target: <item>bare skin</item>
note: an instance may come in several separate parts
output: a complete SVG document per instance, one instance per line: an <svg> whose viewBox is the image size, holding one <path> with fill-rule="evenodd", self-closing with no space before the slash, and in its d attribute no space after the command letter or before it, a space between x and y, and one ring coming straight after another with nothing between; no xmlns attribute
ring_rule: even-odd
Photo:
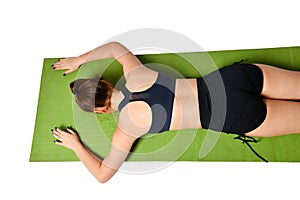
<svg viewBox="0 0 300 200"><path fill-rule="evenodd" d="M144 102L137 102L128 103L120 113L118 125L113 135L111 151L104 160L100 160L89 152L80 141L76 133L68 129L65 131L58 129L53 131L56 138L61 141L56 144L69 148L75 152L78 157L99 182L103 183L110 179L116 172L128 154L134 141L149 131L152 119L150 107ZM118 43L109 43L77 57L74 57L62 59L54 64L53 70L67 70L63 73L68 74L76 70L84 63L95 60L112 57L116 59L122 64L124 74L126 81L126 87L131 91L142 91L152 86L157 79L158 73L145 67L130 51ZM200 118L197 103L197 88L195 79L182 79L176 81L176 85L173 110L173 115L171 121L170 129L175 130L191 128L201 128ZM100 107L95 108L94 112L103 113L118 111L118 106L123 98L122 92L114 90L111 98L112 108ZM193 117L192 121L189 117Z"/></svg>
<svg viewBox="0 0 300 200"><path fill-rule="evenodd" d="M71 130L64 131L59 129L53 131L53 135L62 142L57 144L69 148L75 152L78 157L99 182L103 183L110 179L116 172L128 154L134 141L148 132L150 128L152 119L150 107L144 102L135 101L128 104L123 108L120 114L118 125L113 135L111 151L103 161L99 159L86 149L75 132ZM298 87L300 84L300 72L285 70L270 66L261 64L255 64L262 69L264 76L264 83L262 92L267 108L267 115L265 120L257 129L245 134L249 136L270 137L300 132L300 103L285 100L300 99L300 91ZM134 92L146 90L154 84L157 78L158 73L145 67L131 52L119 43L113 42L97 48L78 57L75 57L62 59L54 64L53 69L58 70L66 70L64 73L68 74L78 69L80 65L86 62L112 57L118 60L122 65L127 87L130 91ZM177 79L176 83L173 110L170 128L172 130L177 130L193 128L201 128L199 109L198 103L196 79ZM120 91L114 90L112 95L110 108L99 107L95 108L94 112L103 113L118 111L118 106L124 97Z"/></svg>

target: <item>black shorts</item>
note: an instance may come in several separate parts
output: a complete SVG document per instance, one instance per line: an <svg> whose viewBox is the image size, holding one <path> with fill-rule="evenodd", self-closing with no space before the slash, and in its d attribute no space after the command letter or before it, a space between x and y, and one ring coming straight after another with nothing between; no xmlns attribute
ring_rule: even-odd
<svg viewBox="0 0 300 200"><path fill-rule="evenodd" d="M263 85L263 74L260 68L252 64L245 64L236 63L222 68L206 76L197 79L199 105L202 128L242 135L255 129L264 121L267 113L266 106L262 99L261 93Z"/></svg>

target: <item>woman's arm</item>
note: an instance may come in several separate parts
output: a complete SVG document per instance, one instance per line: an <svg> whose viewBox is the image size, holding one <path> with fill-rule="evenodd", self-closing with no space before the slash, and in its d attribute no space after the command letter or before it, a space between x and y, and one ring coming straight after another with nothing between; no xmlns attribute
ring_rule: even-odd
<svg viewBox="0 0 300 200"><path fill-rule="evenodd" d="M72 72L76 70L83 64L92 61L99 60L107 58L114 58L116 59L122 64L124 73L126 74L134 68L138 66L141 66L142 64L134 54L129 50L121 44L117 42L112 42L105 44L94 49L77 57L66 58L54 63L53 68L53 69L58 70L67 69L67 71L63 74L67 74Z"/></svg>
<svg viewBox="0 0 300 200"><path fill-rule="evenodd" d="M124 133L118 128L116 130L113 136L111 149L109 153L103 161L103 162L94 155L89 151L87 149L81 142L77 134L72 130L68 128L66 132L59 129L54 130L53 134L59 141L54 142L57 144L68 148L74 151L77 156L82 162L85 166L90 172L99 182L104 183L110 179L116 172L122 164L126 158L130 151L131 146L136 139Z"/></svg>

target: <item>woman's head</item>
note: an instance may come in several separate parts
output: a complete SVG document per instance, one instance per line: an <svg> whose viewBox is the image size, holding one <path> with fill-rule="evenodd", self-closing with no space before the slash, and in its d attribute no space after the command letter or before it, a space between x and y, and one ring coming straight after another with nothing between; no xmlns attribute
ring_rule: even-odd
<svg viewBox="0 0 300 200"><path fill-rule="evenodd" d="M111 84L106 81L102 79L96 78L92 78L94 79L78 79L70 83L70 88L75 97L76 102L82 110L89 112L95 112L105 113L110 109L111 105L111 98L113 90L113 88Z"/></svg>

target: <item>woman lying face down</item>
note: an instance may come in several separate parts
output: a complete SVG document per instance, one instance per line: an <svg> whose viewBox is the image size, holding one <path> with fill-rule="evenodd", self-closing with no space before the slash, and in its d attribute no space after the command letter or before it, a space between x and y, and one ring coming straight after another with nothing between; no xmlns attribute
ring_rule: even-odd
<svg viewBox="0 0 300 200"><path fill-rule="evenodd" d="M91 79L78 79L71 83L70 87L76 102L81 109L87 112L108 113L120 111L119 121L113 135L111 148L105 159L101 160L88 150L80 140L76 132L69 128L67 130L55 129L51 131L56 139L55 143L73 150L86 167L99 182L104 183L115 174L127 157L135 140L148 133L158 133L170 130L194 129L207 128L228 133L234 133L244 137L248 136L269 137L296 133L300 133L300 103L289 100L300 99L300 72L286 70L262 64L243 64L237 63L222 68L202 78L177 79L159 73L144 66L135 55L120 43L112 42L101 46L80 56L62 59L52 65L54 70L65 70L64 76L78 69L83 63L108 58L114 58L122 64L126 85L120 90L114 89L110 83L102 79L97 78ZM222 76L224 90L226 94L226 105L227 109L223 119L220 119L220 113L224 106L219 99L221 94L213 94L209 93L218 87L214 81L217 73ZM211 110L211 104L216 105L216 110ZM214 123L210 124L211 118Z"/></svg>

